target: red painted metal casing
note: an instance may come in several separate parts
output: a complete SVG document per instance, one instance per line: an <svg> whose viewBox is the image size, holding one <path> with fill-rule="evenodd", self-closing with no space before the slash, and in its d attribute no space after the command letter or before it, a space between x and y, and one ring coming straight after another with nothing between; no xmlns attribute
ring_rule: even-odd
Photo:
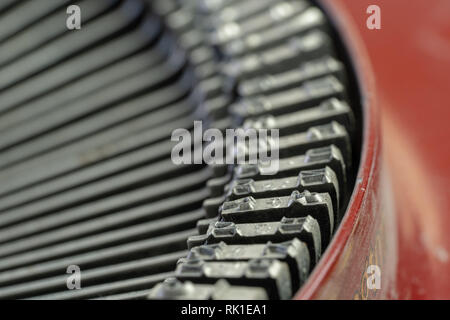
<svg viewBox="0 0 450 320"><path fill-rule="evenodd" d="M450 119L450 2L446 0L324 0L320 1L333 20L350 54L357 76L363 99L364 126L362 156L356 184L347 212L332 242L307 282L296 296L297 299L444 299L450 298L450 223L450 127L448 123ZM370 14L365 11L370 5L378 5L381 10L381 30L368 30L366 21ZM376 290L367 287L368 265L378 265L381 271L381 288Z"/></svg>

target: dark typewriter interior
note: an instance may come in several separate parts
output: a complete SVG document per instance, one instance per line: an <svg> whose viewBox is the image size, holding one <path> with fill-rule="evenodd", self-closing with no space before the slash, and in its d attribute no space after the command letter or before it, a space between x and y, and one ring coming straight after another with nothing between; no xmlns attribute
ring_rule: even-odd
<svg viewBox="0 0 450 320"><path fill-rule="evenodd" d="M0 225L0 299L291 299L305 282L330 242L344 215L353 190L361 152L362 118L360 93L349 56L330 18L316 3L304 0L168 0L34 1L2 0L0 4ZM193 129L194 120L202 120L205 127L224 129L237 127L276 128L280 130L280 170L276 176L261 176L258 165L215 166L201 165L174 165L171 160L171 132L178 128ZM74 2L82 9L82 28L73 32L66 29L66 7ZM80 266L81 290L67 290L68 265Z"/></svg>

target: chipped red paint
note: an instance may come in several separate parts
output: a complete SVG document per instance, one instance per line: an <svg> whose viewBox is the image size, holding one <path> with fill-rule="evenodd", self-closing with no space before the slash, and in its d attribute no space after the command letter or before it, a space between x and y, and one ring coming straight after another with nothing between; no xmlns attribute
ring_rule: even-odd
<svg viewBox="0 0 450 320"><path fill-rule="evenodd" d="M423 1L419 0L322 0L323 4L334 19L352 57L360 84L364 100L365 125L362 157L357 184L346 215L334 239L308 281L297 295L296 299L352 299L379 298L424 299L450 298L450 235L447 231L450 226L450 150L448 146L450 139L450 107L450 21L448 17L450 2L446 0ZM382 272L381 290L367 290L365 270L369 264L378 264ZM381 7L381 30L368 30L366 26L366 9L371 3Z"/></svg>

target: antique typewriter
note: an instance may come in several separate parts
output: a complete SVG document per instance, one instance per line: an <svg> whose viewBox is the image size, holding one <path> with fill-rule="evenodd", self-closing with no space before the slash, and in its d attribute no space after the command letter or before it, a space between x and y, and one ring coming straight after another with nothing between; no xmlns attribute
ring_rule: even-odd
<svg viewBox="0 0 450 320"><path fill-rule="evenodd" d="M304 285L334 238L345 216L358 179L365 129L361 90L349 50L331 15L318 3L307 0L84 0L27 1L2 0L0 8L0 299L292 299ZM204 128L274 128L279 129L280 170L274 175L264 175L262 164L218 165L173 163L171 134L178 127L193 131L194 121L202 121ZM80 28L72 30L66 25L69 4L80 8ZM71 288L71 269L81 274L81 288Z"/></svg>

